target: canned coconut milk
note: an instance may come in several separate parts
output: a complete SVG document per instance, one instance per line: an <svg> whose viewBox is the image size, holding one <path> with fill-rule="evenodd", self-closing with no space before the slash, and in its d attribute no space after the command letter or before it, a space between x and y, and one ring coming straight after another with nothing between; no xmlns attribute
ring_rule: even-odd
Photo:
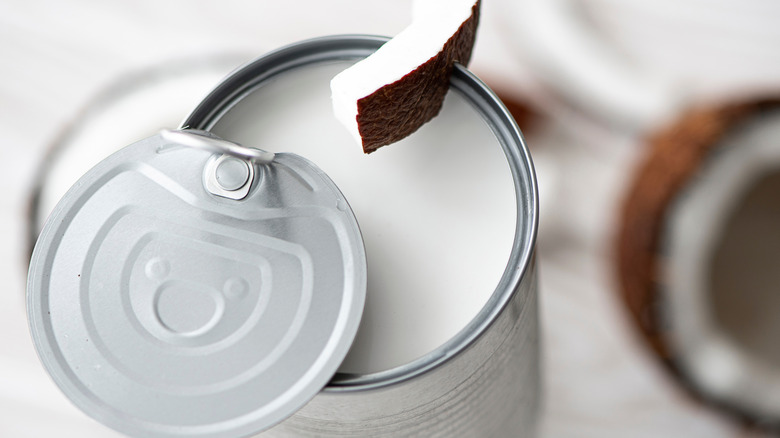
<svg viewBox="0 0 780 438"><path fill-rule="evenodd" d="M28 314L35 345L46 368L63 392L87 414L118 431L135 436L362 436L533 436L540 397L536 277L534 254L538 204L532 162L518 128L498 98L466 69L456 66L442 112L412 136L366 157L332 115L329 98L329 79L386 42L381 37L339 36L305 41L265 55L230 74L187 118L179 131L167 131L124 148L88 172L60 201L42 232L32 258L28 286Z"/></svg>

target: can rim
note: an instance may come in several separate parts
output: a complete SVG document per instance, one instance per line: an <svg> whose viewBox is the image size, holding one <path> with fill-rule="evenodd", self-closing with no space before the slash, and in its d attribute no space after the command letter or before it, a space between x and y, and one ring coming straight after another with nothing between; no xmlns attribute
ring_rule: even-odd
<svg viewBox="0 0 780 438"><path fill-rule="evenodd" d="M514 183L517 213L513 246L504 272L495 290L478 314L453 337L429 353L410 362L384 371L366 374L351 374L337 373L325 388L325 392L353 392L382 388L407 381L442 365L468 348L488 330L517 292L532 263L538 226L538 192L533 163L524 138L517 124L505 106L488 86L463 66L456 64L451 79L451 87L461 93L480 113L496 136L506 156ZM209 130L229 108L243 96L251 92L255 86L271 77L302 66L325 61L358 59L370 55L390 38L380 36L368 35L335 35L301 41L278 49L240 66L220 82L182 122L181 128L193 128Z"/></svg>

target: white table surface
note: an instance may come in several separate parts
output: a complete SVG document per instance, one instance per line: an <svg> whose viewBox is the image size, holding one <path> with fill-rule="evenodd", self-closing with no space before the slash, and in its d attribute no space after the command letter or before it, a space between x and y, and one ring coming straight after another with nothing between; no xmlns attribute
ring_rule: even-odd
<svg viewBox="0 0 780 438"><path fill-rule="evenodd" d="M121 74L153 66L173 58L228 52L259 55L268 50L303 38L340 33L396 34L408 22L409 1L371 0L302 0L298 2L174 0L94 1L82 0L6 0L0 3L0 185L6 195L0 198L0 268L4 286L0 294L0 437L107 437L119 435L92 420L73 407L45 374L35 355L28 332L24 308L26 265L25 216L34 173L48 145L91 97ZM660 368L640 342L617 298L615 279L610 257L617 205L642 147L633 136L594 124L573 125L566 113L550 116L529 138L538 167L543 206L539 249L545 409L540 435L547 437L715 437L744 436L737 426L688 399ZM497 87L519 94L532 87L522 57L509 50L496 23L498 1L484 0L484 14L472 69Z"/></svg>

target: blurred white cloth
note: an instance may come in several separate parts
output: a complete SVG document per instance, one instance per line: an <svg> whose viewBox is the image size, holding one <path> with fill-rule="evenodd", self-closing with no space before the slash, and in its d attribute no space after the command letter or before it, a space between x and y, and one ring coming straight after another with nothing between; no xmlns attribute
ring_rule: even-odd
<svg viewBox="0 0 780 438"><path fill-rule="evenodd" d="M650 2L642 0L508 0L499 2L503 12L498 22L510 38L510 45L522 54L536 82L552 89L571 103L606 121L642 129L653 129L674 117L677 111L689 104L780 92L780 57L776 56L776 49L780 43L780 4L769 0L658 0Z"/></svg>
<svg viewBox="0 0 780 438"><path fill-rule="evenodd" d="M48 145L90 98L120 75L174 59L227 52L260 55L270 49L305 38L340 33L396 34L410 21L410 1L351 0L270 2L183 0L158 1L8 0L0 4L0 183L7 194L0 199L0 224L3 244L0 248L0 268L5 285L0 296L0 437L76 436L85 438L118 436L72 407L41 368L31 344L26 323L24 297L26 259L25 216L35 171ZM543 207L539 247L546 410L540 435L552 437L724 437L737 435L738 427L686 398L662 371L641 345L618 301L610 257L617 205L640 149L635 138L595 125L576 123L577 118L564 111L545 122L529 140L537 163ZM522 94L533 87L531 65L516 51L501 17L510 1L484 0L481 26L472 69L485 80L510 94Z"/></svg>

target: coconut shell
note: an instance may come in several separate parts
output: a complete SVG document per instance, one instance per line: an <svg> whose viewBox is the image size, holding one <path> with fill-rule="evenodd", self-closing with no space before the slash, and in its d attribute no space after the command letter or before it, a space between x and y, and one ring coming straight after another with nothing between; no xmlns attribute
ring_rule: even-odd
<svg viewBox="0 0 780 438"><path fill-rule="evenodd" d="M625 198L617 237L616 260L621 296L640 332L670 372L688 386L676 364L668 341L670 337L662 320L660 309L664 302L662 294L663 288L661 272L667 262L661 252L661 235L672 204L724 136L750 118L760 115L764 111L780 109L780 100L762 100L716 107L696 109L681 117L678 122L650 139L648 153L636 172ZM749 423L749 416L733 407L723 407ZM693 396L703 397L691 387Z"/></svg>

